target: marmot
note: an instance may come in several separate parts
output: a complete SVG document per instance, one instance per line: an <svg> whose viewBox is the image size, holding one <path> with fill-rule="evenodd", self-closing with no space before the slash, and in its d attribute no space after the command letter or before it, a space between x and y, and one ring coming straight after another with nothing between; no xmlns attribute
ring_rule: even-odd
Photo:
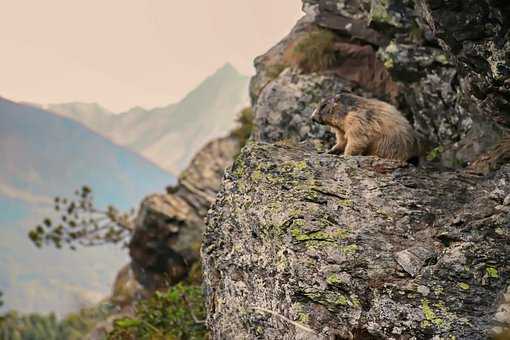
<svg viewBox="0 0 510 340"><path fill-rule="evenodd" d="M374 99L368 99L350 94L339 94L322 101L312 115L312 120L321 124L330 126L336 134L336 145L327 153L350 155L371 155L396 160L416 162L419 156L419 148L417 136L410 124L402 114L393 105Z"/></svg>

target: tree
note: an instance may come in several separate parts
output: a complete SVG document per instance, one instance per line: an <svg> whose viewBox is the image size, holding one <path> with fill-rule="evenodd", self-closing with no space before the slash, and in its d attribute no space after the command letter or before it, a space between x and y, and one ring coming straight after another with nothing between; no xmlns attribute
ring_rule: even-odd
<svg viewBox="0 0 510 340"><path fill-rule="evenodd" d="M105 210L97 208L94 203L92 191L88 186L84 186L80 189L75 191L73 198L68 198L56 197L54 200L54 210L60 215L56 222L50 218L46 218L38 225L28 233L30 240L39 248L45 245L53 245L57 248L62 248L63 244L67 244L69 248L75 250L77 245L86 246L95 246L110 243L117 244L121 242L125 242L132 233L133 229L133 222L134 210L124 213L112 206L108 206Z"/></svg>

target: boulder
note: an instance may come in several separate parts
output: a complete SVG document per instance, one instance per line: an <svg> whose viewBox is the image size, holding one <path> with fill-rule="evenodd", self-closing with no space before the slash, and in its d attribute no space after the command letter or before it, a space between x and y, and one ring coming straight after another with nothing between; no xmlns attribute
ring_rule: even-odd
<svg viewBox="0 0 510 340"><path fill-rule="evenodd" d="M193 263L199 260L200 243L205 226L204 219L210 206L214 201L216 193L219 189L224 169L229 166L240 148L239 140L231 135L208 143L193 159L188 167L181 175L176 186L168 189L168 194L154 194L144 199L137 215L135 225L135 230L129 244L129 252L131 259L131 268L136 279L149 293L173 285L187 277Z"/></svg>
<svg viewBox="0 0 510 340"><path fill-rule="evenodd" d="M319 154L313 148L255 142L245 147L225 177L221 190L209 215L202 250L207 298L208 325L214 339L238 338L247 339L486 339L489 334L509 326L507 289L510 283L510 167L506 164L489 178L474 176L461 172L440 172L418 168L403 163L368 157L348 157Z"/></svg>

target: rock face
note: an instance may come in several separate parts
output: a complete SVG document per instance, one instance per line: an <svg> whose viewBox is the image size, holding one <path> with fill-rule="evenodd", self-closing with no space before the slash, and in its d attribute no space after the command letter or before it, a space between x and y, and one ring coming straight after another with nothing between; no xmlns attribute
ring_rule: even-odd
<svg viewBox="0 0 510 340"><path fill-rule="evenodd" d="M416 4L420 14L429 29L438 40L441 46L455 58L463 85L464 92L470 94L474 98L467 98L467 102L472 101L473 107L477 114L486 115L508 127L510 123L510 118L508 114L510 106L510 30L510 4L506 1L475 1L471 0L465 1L449 1L421 0Z"/></svg>
<svg viewBox="0 0 510 340"><path fill-rule="evenodd" d="M324 96L331 95L344 91L353 91L353 85L347 81L333 74L315 74L305 75L294 69L287 69L276 79L268 84L258 99L256 106L255 130L252 136L255 141L274 142L284 140L289 140L296 142L312 139L318 142L335 140L327 127L312 123L310 119L312 113L315 108L311 103L318 103Z"/></svg>
<svg viewBox="0 0 510 340"><path fill-rule="evenodd" d="M140 210L136 220L135 231L129 245L129 251L131 258L131 268L137 281L149 292L175 284L187 276L192 264L198 260L201 239L204 229L204 219L210 206L214 201L216 193L219 189L224 169L231 164L233 157L238 153L240 148L239 141L234 137L229 136L210 142L196 155L187 169L181 174L177 186L168 189L169 194L156 194L148 197L142 202Z"/></svg>
<svg viewBox="0 0 510 340"><path fill-rule="evenodd" d="M202 247L209 325L214 339L485 339L510 327L509 299L510 271L510 170L507 143L491 151L499 154L495 167L477 163L487 177L475 176L463 170L439 171L427 166L417 168L400 163L368 157L339 157L320 154L333 140L329 131L310 122L310 114L323 97L345 91L382 99L396 105L431 146L429 157L450 168L461 168L478 157L503 136L509 126L509 6L506 1L416 0L303 0L305 15L282 41L254 61L258 73L252 78L250 92L255 113L255 129L250 143L226 174L223 186L210 213ZM296 52L312 33L321 38L334 36L325 51L336 56L313 74L303 67Z"/></svg>
<svg viewBox="0 0 510 340"><path fill-rule="evenodd" d="M319 154L312 148L254 143L245 148L225 177L222 189L210 213L202 251L208 300L208 324L215 339L309 339L329 337L333 339L486 339L493 327L510 326L510 317L502 309L510 276L510 166L506 165L490 178L472 177L459 172L433 172L394 162L370 157L341 157Z"/></svg>

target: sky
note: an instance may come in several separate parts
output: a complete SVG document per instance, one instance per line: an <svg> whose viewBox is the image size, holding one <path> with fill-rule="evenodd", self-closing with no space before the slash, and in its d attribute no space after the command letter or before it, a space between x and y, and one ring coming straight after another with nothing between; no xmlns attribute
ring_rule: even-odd
<svg viewBox="0 0 510 340"><path fill-rule="evenodd" d="M253 59L267 50L287 34L301 15L301 0L196 0L190 1L158 0L0 0L0 96L13 100L44 104L78 101L83 102L96 102L115 112L121 112L135 106L150 108L174 103L228 61L245 75L254 74Z"/></svg>

